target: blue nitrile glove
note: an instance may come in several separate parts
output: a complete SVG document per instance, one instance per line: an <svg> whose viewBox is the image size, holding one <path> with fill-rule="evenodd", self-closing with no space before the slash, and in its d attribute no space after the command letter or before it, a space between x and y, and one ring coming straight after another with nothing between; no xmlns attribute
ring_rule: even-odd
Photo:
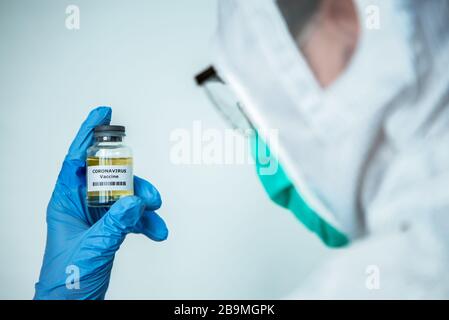
<svg viewBox="0 0 449 320"><path fill-rule="evenodd" d="M53 193L47 209L47 243L39 280L35 287L35 299L103 299L107 290L115 254L128 233L141 233L156 241L161 241L167 239L168 231L164 222L155 212L161 205L161 199L157 190L149 182L134 176L134 186L135 196L129 196L122 198L109 208L90 208L86 206L86 151L93 141L93 130L95 126L109 124L111 119L111 109L107 107L98 107L91 112L81 127L66 156Z"/></svg>

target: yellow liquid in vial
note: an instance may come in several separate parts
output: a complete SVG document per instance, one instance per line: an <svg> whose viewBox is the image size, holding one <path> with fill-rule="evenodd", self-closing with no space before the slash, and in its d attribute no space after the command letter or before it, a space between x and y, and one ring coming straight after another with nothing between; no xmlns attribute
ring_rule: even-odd
<svg viewBox="0 0 449 320"><path fill-rule="evenodd" d="M126 190L112 190L90 191L87 192L87 205L91 207L106 207L110 206L115 202L122 197L131 195L135 194L133 188ZM89 167L104 166L126 166L132 168L133 163L133 159L131 157L123 158L110 158L92 157L88 157L86 161L87 166L89 171ZM132 175L132 171L130 174Z"/></svg>

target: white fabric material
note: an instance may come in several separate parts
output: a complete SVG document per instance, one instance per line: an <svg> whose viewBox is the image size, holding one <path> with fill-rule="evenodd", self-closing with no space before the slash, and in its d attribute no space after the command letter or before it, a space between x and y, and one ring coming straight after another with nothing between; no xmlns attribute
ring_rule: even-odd
<svg viewBox="0 0 449 320"><path fill-rule="evenodd" d="M356 241L351 247L336 252L336 257L310 280L299 296L334 298L361 297L449 297L449 283L445 274L449 266L449 8L447 0L356 1L362 29L357 50L345 73L328 90L321 89L293 41L274 0L222 0L219 6L219 24L217 32L217 69L238 95L252 121L264 137L273 129L279 129L279 146L275 152L301 195L324 219ZM368 264L378 265L381 277L381 290L368 290L365 285L365 270ZM364 27L367 6L375 4L380 8L380 30L370 30Z"/></svg>

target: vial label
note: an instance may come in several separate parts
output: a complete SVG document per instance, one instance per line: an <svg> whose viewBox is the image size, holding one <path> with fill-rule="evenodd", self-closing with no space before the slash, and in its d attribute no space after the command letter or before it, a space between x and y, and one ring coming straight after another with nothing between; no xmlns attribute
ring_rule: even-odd
<svg viewBox="0 0 449 320"><path fill-rule="evenodd" d="M133 191L133 178L132 165L97 165L93 166L87 166L87 192L104 191Z"/></svg>

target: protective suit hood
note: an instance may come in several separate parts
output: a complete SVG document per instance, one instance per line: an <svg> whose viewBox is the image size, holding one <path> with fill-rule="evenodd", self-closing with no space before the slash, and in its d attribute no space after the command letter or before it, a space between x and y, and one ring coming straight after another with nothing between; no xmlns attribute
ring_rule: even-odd
<svg viewBox="0 0 449 320"><path fill-rule="evenodd" d="M216 59L214 63L220 74L235 92L262 138L269 142L269 132L274 129L278 130L278 144L273 150L295 188L307 204L327 223L351 239L357 238L388 226L396 230L410 216L402 209L413 205L402 189L404 180L416 184L412 194L425 192L426 197L431 197L430 190L423 190L415 181L429 159L423 158L421 152L440 149L441 144L448 141L445 126L449 121L447 109L449 77L439 66L447 66L449 56L443 53L448 50L448 4L444 1L355 1L361 26L358 46L347 69L331 86L325 89L321 88L293 39L275 1L267 0L232 1L219 1L219 23L216 39ZM430 175L446 169L449 163L443 165L444 159L449 160L449 151L439 151L441 161L423 175L421 179L431 179ZM367 26L373 8L379 10L380 28L371 29Z"/></svg>

